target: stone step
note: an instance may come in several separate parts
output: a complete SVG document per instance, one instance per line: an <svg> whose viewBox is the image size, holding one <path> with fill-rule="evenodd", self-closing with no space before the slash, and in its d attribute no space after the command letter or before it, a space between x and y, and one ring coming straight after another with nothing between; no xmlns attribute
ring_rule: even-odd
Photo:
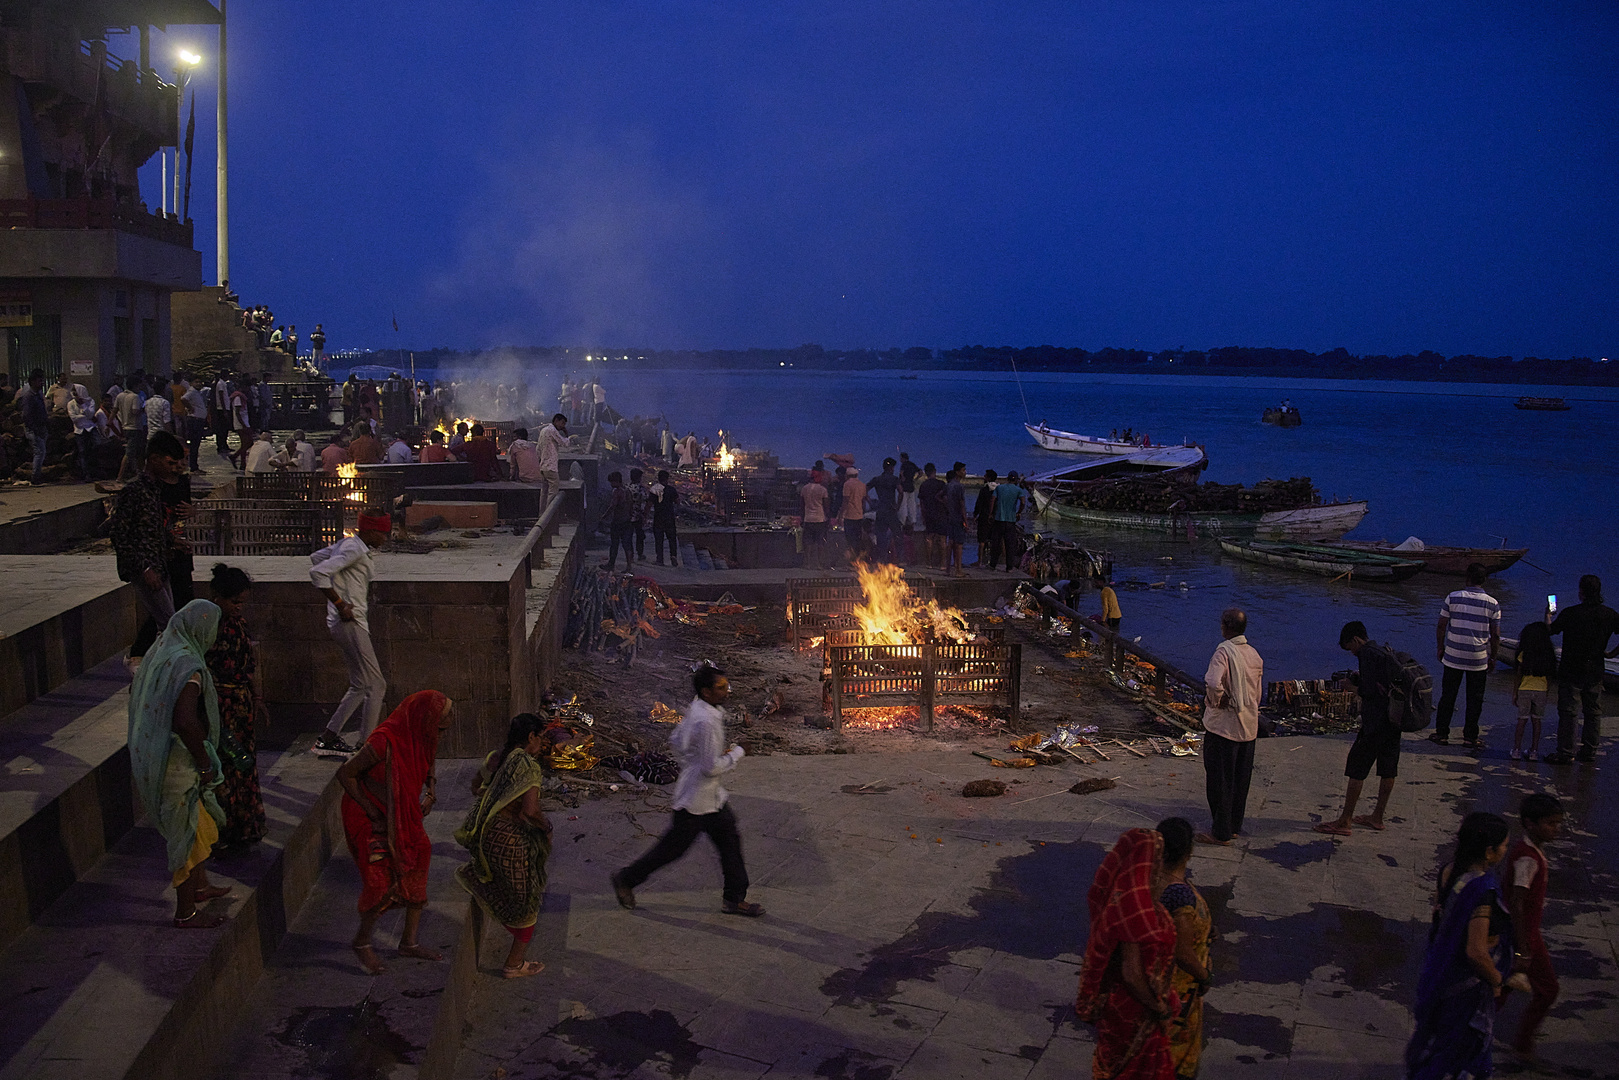
<svg viewBox="0 0 1619 1080"><path fill-rule="evenodd" d="M440 760L438 767L440 801L426 820L434 851L419 942L446 954L441 964L397 956L403 911L388 912L380 921L375 940L387 969L376 978L365 975L350 948L358 920L359 871L344 850L323 871L249 999L240 1020L209 1067L195 1069L189 1080L205 1075L229 1078L411 1076L424 1080L451 1076L478 967L482 915L453 877L467 853L452 840L471 802L470 783L480 764L472 760Z"/></svg>
<svg viewBox="0 0 1619 1080"><path fill-rule="evenodd" d="M269 827L268 838L242 857L209 863L214 882L233 886L235 896L209 906L229 919L217 930L176 930L171 923L174 902L161 835L138 823L0 953L0 986L8 987L6 1024L0 1026L0 1080L103 1080L194 1076L198 1059L217 1052L336 845L342 844L335 762L302 752L308 740L285 754L260 753L259 766Z"/></svg>
<svg viewBox="0 0 1619 1080"><path fill-rule="evenodd" d="M130 830L136 817L127 749L128 675L121 660L114 659L73 678L0 720L0 887L0 950L8 946Z"/></svg>

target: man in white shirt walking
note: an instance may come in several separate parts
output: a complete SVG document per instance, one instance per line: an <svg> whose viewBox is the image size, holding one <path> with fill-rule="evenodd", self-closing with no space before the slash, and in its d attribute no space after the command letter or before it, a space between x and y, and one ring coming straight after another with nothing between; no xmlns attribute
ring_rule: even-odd
<svg viewBox="0 0 1619 1080"><path fill-rule="evenodd" d="M733 745L726 751L722 706L730 691L724 672L705 663L694 672L693 683L696 694L669 741L681 767L672 804L674 811L671 824L652 849L635 862L609 877L619 904L629 910L636 906L633 890L657 870L683 856L700 833L707 833L720 854L723 878L722 913L754 917L763 916L763 907L745 900L749 884L735 815L727 804L727 795L718 778L735 767L745 754L741 747Z"/></svg>
<svg viewBox="0 0 1619 1080"><path fill-rule="evenodd" d="M327 628L344 657L351 685L311 751L319 757L347 757L356 752L356 747L346 742L341 733L348 719L363 706L361 738L368 736L380 721L387 687L368 632L368 591L374 572L371 550L388 540L393 525L387 514L369 510L359 517L357 536L349 537L312 555L311 582L327 597Z"/></svg>
<svg viewBox="0 0 1619 1080"><path fill-rule="evenodd" d="M1246 614L1233 607L1221 613L1221 629L1223 640L1215 651L1205 676L1206 706L1203 721L1205 732L1203 754L1206 777L1206 794L1212 821L1210 832L1197 834L1198 843L1229 846L1234 836L1242 832L1258 733L1258 709L1263 683L1263 661L1246 639Z"/></svg>

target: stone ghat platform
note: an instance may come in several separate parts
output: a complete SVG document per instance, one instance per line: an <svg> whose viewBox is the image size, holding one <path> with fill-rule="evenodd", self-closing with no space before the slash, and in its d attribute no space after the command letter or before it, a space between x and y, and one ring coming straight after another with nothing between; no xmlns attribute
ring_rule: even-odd
<svg viewBox="0 0 1619 1080"><path fill-rule="evenodd" d="M104 556L54 555L0 555L0 678L0 717L11 713L128 647L136 633L134 589L118 579L113 558Z"/></svg>
<svg viewBox="0 0 1619 1080"><path fill-rule="evenodd" d="M728 591L740 604L785 603L789 581L796 578L847 578L852 585L856 576L849 571L811 569L802 567L703 571L686 567L658 566L655 562L638 561L633 564L633 572L653 579L670 595L697 600L717 600ZM989 606L1001 597L1009 597L1019 582L1028 580L1027 575L970 569L960 578L912 567L906 569L907 577L932 579L936 585L940 604L964 609Z"/></svg>
<svg viewBox="0 0 1619 1080"><path fill-rule="evenodd" d="M38 487L10 487L0 490L0 554L40 554L61 550L66 540L93 535L107 516L105 504L108 496L97 493L91 484L60 485L51 484Z"/></svg>
<svg viewBox="0 0 1619 1080"><path fill-rule="evenodd" d="M133 611L96 641L115 657L61 681L0 720L0 952L0 984L9 1015L0 1029L0 1080L27 1077L198 1077L217 1069L236 1076L249 1066L220 1064L261 1039L240 1035L258 1013L288 1000L268 978L291 926L340 927L326 943L294 929L288 963L349 971L356 885L341 835L336 763L305 753L313 736L296 732L299 704L316 720L328 713L346 681L324 626L324 602L308 583L306 559L231 559L257 577L248 613L271 701L271 729L260 733L259 769L271 834L246 855L212 861L209 872L234 895L211 906L229 920L215 931L172 929L172 898L160 835L145 825L132 790L127 745L128 677L117 655L134 635ZM444 965L394 959L412 1030L438 1033L407 1055L422 1075L449 1075L475 967L478 920L450 876L459 860L450 836L465 814L470 774L484 753L501 744L510 713L534 707L554 668L581 546L576 525L558 519L562 502L525 536L494 535L426 555L380 553L370 612L393 703L416 689L441 688L457 701L456 722L440 743L441 803L429 821L438 857L424 938L451 957ZM80 597L46 582L30 603L15 603L10 618L24 629L63 619L63 605ZM110 557L45 559L89 579L89 601L129 591L111 576ZM382 925L384 952L398 940L398 914ZM309 986L310 970L287 976Z"/></svg>

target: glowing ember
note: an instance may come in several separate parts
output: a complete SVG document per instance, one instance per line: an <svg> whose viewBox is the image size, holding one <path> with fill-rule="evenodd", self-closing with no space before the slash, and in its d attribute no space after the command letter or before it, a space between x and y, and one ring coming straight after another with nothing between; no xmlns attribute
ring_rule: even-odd
<svg viewBox="0 0 1619 1080"><path fill-rule="evenodd" d="M458 425L465 424L469 432L472 426L480 422L474 416L449 420L439 420L435 426L435 429L444 433L448 436L454 434Z"/></svg>
<svg viewBox="0 0 1619 1080"><path fill-rule="evenodd" d="M920 709L916 706L893 706L889 707L848 707L843 710L843 725L845 729L872 731L900 730L919 727L921 723ZM974 729L1004 727L1004 721L982 710L960 705L946 705L938 708L935 713L935 726L957 729Z"/></svg>
<svg viewBox="0 0 1619 1080"><path fill-rule="evenodd" d="M859 620L865 644L876 645L920 644L931 634L938 639L961 643L972 639L964 616L958 609L941 607L935 599L921 604L903 578L903 569L892 564L880 564L873 568L858 562L855 569L865 600L853 608L853 615Z"/></svg>
<svg viewBox="0 0 1619 1080"><path fill-rule="evenodd" d="M358 466L353 463L341 463L337 469L337 474L340 478L347 479L354 479L358 478Z"/></svg>

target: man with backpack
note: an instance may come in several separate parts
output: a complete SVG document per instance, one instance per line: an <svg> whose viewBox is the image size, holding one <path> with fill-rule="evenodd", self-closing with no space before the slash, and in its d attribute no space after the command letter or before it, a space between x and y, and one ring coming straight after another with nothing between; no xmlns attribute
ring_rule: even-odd
<svg viewBox="0 0 1619 1080"><path fill-rule="evenodd" d="M1386 646L1370 643L1364 623L1352 620L1341 629L1339 647L1357 657L1359 669L1354 679L1361 699L1360 728L1348 754L1345 769L1347 785L1343 811L1337 820L1317 824L1314 831L1343 838L1352 835L1353 824L1379 831L1385 830L1384 818L1397 776L1404 715L1409 711L1415 716L1426 712L1421 695L1412 693L1408 671L1416 663L1402 664L1398 654ZM1354 812L1374 762L1380 779L1376 807L1370 815L1355 816Z"/></svg>

